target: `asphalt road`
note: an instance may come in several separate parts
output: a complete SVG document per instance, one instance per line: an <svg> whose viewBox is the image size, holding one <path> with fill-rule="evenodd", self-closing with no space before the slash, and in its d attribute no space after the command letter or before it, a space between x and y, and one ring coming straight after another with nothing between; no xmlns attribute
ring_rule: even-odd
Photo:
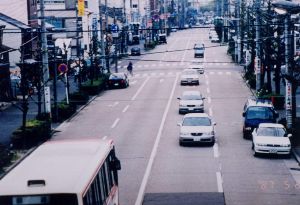
<svg viewBox="0 0 300 205"><path fill-rule="evenodd" d="M272 157L265 157L257 158L253 157L251 149L251 141L242 139L242 108L247 98L251 96L251 92L244 82L241 76L242 68L231 63L231 59L226 54L226 47L210 42L208 38L208 29L192 29L173 33L168 39L168 44L161 45L139 57L132 57L119 63L119 71L125 70L128 60L132 60L134 67L134 74L130 79L130 86L126 89L109 90L102 93L72 119L58 127L54 139L75 138L98 136L107 139L113 139L116 145L116 152L122 163L122 169L120 173L120 203L124 205L152 205L201 204L212 205L225 204L229 205L280 204L298 205L300 200L300 186L299 173L290 169L298 166L295 160ZM209 114L217 124L216 129L217 140L214 146L180 147L178 142L179 128L176 124L183 118L178 113L178 98L184 90L200 90L205 98L205 112ZM202 41L205 45L205 74L200 76L200 86L181 86L179 80L181 70L187 67L190 61L194 60L193 44Z"/></svg>

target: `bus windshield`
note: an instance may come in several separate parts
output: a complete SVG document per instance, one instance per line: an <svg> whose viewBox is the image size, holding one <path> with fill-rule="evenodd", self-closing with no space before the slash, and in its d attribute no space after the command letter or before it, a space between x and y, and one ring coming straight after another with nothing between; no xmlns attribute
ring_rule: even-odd
<svg viewBox="0 0 300 205"><path fill-rule="evenodd" d="M78 200L76 194L51 194L47 195L33 195L13 196L0 196L0 205L78 205Z"/></svg>

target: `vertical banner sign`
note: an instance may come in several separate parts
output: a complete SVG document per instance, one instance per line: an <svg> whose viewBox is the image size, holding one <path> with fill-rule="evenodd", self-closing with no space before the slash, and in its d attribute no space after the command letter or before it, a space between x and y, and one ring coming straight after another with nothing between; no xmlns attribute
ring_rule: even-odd
<svg viewBox="0 0 300 205"><path fill-rule="evenodd" d="M78 16L80 17L84 16L84 0L78 0Z"/></svg>

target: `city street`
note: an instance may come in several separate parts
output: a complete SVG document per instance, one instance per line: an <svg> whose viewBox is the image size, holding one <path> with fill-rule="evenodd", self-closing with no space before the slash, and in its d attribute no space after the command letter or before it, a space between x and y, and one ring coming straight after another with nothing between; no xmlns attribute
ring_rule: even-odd
<svg viewBox="0 0 300 205"><path fill-rule="evenodd" d="M242 138L242 112L244 104L252 94L242 78L242 67L235 65L227 54L227 47L216 43L211 43L209 39L209 28L186 29L172 34L168 39L168 44L162 44L151 50L141 55L122 59L119 65L119 71L125 71L130 59L133 63L133 76L130 76L130 86L125 89L106 90L80 111L76 116L60 125L57 129L53 139L84 138L98 136L104 139L113 139L116 146L116 153L121 162L122 168L119 175L120 199L120 205L159 205L196 204L217 205L221 204L232 205L265 205L269 204L276 205L288 204L293 205L298 205L300 200L300 172L292 168L297 168L299 164L292 158L288 159L280 157L254 157L251 148L251 141ZM205 113L209 114L216 123L216 142L214 146L179 146L179 127L177 123L181 121L183 115L178 114L178 98L186 90L199 90L206 99L204 105ZM203 59L206 73L200 75L200 86L180 86L180 72L187 67L191 61L195 60L193 47L195 43L205 43L206 50Z"/></svg>

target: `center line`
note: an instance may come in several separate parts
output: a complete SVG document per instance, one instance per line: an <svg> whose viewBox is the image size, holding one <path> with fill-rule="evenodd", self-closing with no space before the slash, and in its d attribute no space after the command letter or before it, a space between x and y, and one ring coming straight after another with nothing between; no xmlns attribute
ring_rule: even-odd
<svg viewBox="0 0 300 205"><path fill-rule="evenodd" d="M128 105L123 109L122 113L123 111L123 113L127 111L129 107L129 105Z"/></svg>
<svg viewBox="0 0 300 205"><path fill-rule="evenodd" d="M216 172L217 181L218 191L219 193L223 193L222 178L221 173L220 172Z"/></svg>
<svg viewBox="0 0 300 205"><path fill-rule="evenodd" d="M151 77L147 77L146 79L138 90L132 98L131 101L134 101L143 88L150 78Z"/></svg>
<svg viewBox="0 0 300 205"><path fill-rule="evenodd" d="M136 201L135 200L135 205L141 205L143 200L144 195L149 176L154 162L154 159L156 156L159 143L162 133L167 116L168 113L171 105L171 102L173 98L179 75L177 73L173 86L172 90L169 97L168 102L164 111L160 126L156 137L154 145L152 149L151 153L146 169L141 185L139 189L138 195Z"/></svg>
<svg viewBox="0 0 300 205"><path fill-rule="evenodd" d="M208 87L207 89L207 93L210 93L210 89Z"/></svg>
<svg viewBox="0 0 300 205"><path fill-rule="evenodd" d="M112 125L111 128L115 128L120 119L118 118L117 118Z"/></svg>
<svg viewBox="0 0 300 205"><path fill-rule="evenodd" d="M213 147L214 154L214 158L218 158L219 156L219 152L218 145L216 142Z"/></svg>

